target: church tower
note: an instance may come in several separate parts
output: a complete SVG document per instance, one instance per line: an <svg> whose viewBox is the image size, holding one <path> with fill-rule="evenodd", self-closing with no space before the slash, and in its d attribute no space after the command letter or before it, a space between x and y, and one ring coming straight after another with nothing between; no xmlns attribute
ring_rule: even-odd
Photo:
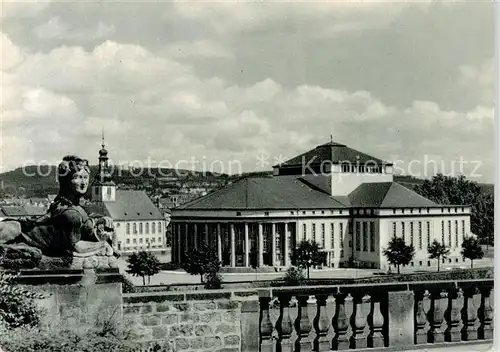
<svg viewBox="0 0 500 352"><path fill-rule="evenodd" d="M108 152L105 148L104 137L104 131L102 137L102 147L99 153L99 166L98 173L92 184L92 201L101 202L114 202L116 199L116 186L112 179L112 174L108 162Z"/></svg>

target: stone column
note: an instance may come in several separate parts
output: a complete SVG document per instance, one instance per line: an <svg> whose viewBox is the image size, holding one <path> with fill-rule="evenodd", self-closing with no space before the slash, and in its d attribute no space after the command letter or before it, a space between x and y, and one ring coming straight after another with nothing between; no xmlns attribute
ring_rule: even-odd
<svg viewBox="0 0 500 352"><path fill-rule="evenodd" d="M221 227L220 223L217 223L217 248L218 258L222 263L222 248L221 231Z"/></svg>
<svg viewBox="0 0 500 352"><path fill-rule="evenodd" d="M263 245L264 247L263 238L263 225L264 224L260 223L258 225L258 265L259 267L263 267L264 266L263 261Z"/></svg>
<svg viewBox="0 0 500 352"><path fill-rule="evenodd" d="M290 265L290 239L291 232L289 227L290 225L289 223L285 223L285 232L284 247L283 251L284 259L284 263L285 267L289 267Z"/></svg>
<svg viewBox="0 0 500 352"><path fill-rule="evenodd" d="M190 247L191 239L188 237L190 237L188 223L185 223L185 228L184 241L185 245L183 249L183 254L191 249Z"/></svg>
<svg viewBox="0 0 500 352"><path fill-rule="evenodd" d="M250 267L249 256L250 249L249 246L249 232L248 223L245 223L244 226L244 259L245 267Z"/></svg>
<svg viewBox="0 0 500 352"><path fill-rule="evenodd" d="M182 261L182 237L181 224L178 224L178 236L176 246L177 244L177 249L176 247L177 252L177 256L178 260L177 263L181 263Z"/></svg>
<svg viewBox="0 0 500 352"><path fill-rule="evenodd" d="M177 237L177 228L176 224L172 224L171 239L170 250L171 248L171 262L173 262L175 263L177 259L176 247Z"/></svg>
<svg viewBox="0 0 500 352"><path fill-rule="evenodd" d="M273 267L277 266L276 257L277 257L276 252L276 224L274 223L272 223L272 252L272 260L271 262Z"/></svg>
<svg viewBox="0 0 500 352"><path fill-rule="evenodd" d="M197 223L194 223L193 225L194 231L193 229L194 237L194 248L197 249L198 249L198 228Z"/></svg>
<svg viewBox="0 0 500 352"><path fill-rule="evenodd" d="M208 223L205 223L204 230L205 228L205 233L204 238L206 247L207 246L209 246L209 236L208 227Z"/></svg>
<svg viewBox="0 0 500 352"><path fill-rule="evenodd" d="M232 222L230 225L230 238L231 252L230 256L231 260L231 267L236 267L235 243L235 232L234 225Z"/></svg>

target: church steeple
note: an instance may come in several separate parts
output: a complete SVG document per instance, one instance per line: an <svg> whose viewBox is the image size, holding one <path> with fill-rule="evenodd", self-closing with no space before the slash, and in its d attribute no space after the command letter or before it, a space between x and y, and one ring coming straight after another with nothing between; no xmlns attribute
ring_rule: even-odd
<svg viewBox="0 0 500 352"><path fill-rule="evenodd" d="M112 173L109 166L108 161L108 152L105 147L104 134L104 129L102 133L101 149L99 151L99 165L98 172L94 181L92 185L92 199L96 201L115 201L116 186L112 179Z"/></svg>

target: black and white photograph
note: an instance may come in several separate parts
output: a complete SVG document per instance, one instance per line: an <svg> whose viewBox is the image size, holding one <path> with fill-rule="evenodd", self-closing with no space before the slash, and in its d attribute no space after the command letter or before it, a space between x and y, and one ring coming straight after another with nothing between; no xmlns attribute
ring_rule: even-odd
<svg viewBox="0 0 500 352"><path fill-rule="evenodd" d="M495 202L499 155L495 104L498 100L497 5L494 1L423 0L407 1L385 0L217 0L0 0L0 352L277 352L384 351L485 352L494 351L494 300Z"/></svg>

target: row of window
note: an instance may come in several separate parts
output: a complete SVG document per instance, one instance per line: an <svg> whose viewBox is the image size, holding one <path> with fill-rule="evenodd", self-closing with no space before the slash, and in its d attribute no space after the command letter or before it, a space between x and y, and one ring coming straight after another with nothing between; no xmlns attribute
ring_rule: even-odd
<svg viewBox="0 0 500 352"><path fill-rule="evenodd" d="M356 251L375 252L375 221L362 221L360 222L356 222L355 227L356 234L355 241L355 245Z"/></svg>
<svg viewBox="0 0 500 352"><path fill-rule="evenodd" d="M406 232L409 227L409 233L410 237L408 243L420 250L423 250L423 232L425 230L427 247L431 245L431 221L416 221L412 222L402 221L399 226L401 237L407 243ZM441 243L450 246L448 247L453 247L452 238L452 221L448 220L448 243L445 243L445 221L441 221ZM459 248L459 220L454 221L455 229L454 233L455 237L454 247ZM392 222L392 236L397 238L398 230L398 222ZM465 238L465 220L461 220L461 228L462 238ZM414 236L416 231L417 237L417 242L416 244Z"/></svg>
<svg viewBox="0 0 500 352"><path fill-rule="evenodd" d="M346 164L342 164L341 167L342 172L359 173L384 173L384 168L383 166L373 165L368 165L369 163L365 164L367 165L358 165Z"/></svg>
<svg viewBox="0 0 500 352"><path fill-rule="evenodd" d="M139 243L140 244L144 243L142 238L136 239L138 238L133 238L131 243L131 239L129 238L126 239L126 244L130 244L130 243L135 244ZM156 239L156 238L152 237L154 238L146 238L144 239L146 244L151 243L155 243ZM162 238L160 237L158 237L158 243L160 243L162 242Z"/></svg>
<svg viewBox="0 0 500 352"><path fill-rule="evenodd" d="M149 234L150 232L150 225L147 221L144 225L141 221L140 223L133 223L132 226L132 234ZM154 234L156 233L156 222L152 222L151 225L151 233ZM127 222L126 227L126 234L131 234L131 224ZM158 233L162 233L162 227L161 222L157 222Z"/></svg>
<svg viewBox="0 0 500 352"><path fill-rule="evenodd" d="M338 223L338 236L336 236L336 223L329 223L329 234L330 232L329 241L329 247L333 250L336 246L336 241L338 237L338 244L339 248L344 249L344 223ZM320 224L321 228L321 238L319 242L318 240L316 230L316 225L314 222L311 226L312 237L312 241L317 242L321 248L326 248L327 239L326 238L326 228L327 224L325 223ZM307 224L302 224L302 239L304 242L307 238Z"/></svg>

